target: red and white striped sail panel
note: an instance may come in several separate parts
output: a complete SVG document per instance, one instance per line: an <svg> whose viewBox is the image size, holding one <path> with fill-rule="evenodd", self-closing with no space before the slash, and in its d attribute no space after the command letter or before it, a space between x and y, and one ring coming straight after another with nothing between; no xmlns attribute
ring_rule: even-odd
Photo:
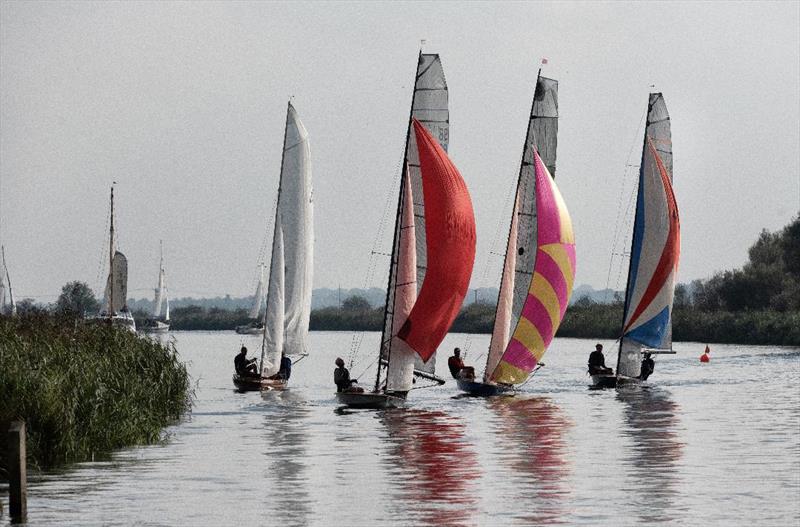
<svg viewBox="0 0 800 527"><path fill-rule="evenodd" d="M444 150L421 123L414 118L413 125L419 153L426 213L426 224L427 272L415 305L398 334L423 360L428 360L435 352L458 314L468 289L474 262L476 246L476 232L473 208L468 190L461 175Z"/></svg>

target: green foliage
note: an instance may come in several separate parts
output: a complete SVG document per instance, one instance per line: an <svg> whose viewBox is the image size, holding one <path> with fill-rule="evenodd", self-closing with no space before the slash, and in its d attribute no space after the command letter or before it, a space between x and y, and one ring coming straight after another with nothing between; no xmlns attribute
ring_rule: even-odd
<svg viewBox="0 0 800 527"><path fill-rule="evenodd" d="M74 281L66 284L62 287L61 293L55 305L55 311L60 314L78 317L83 317L91 313L96 313L99 309L99 304L93 292L86 283L78 281Z"/></svg>
<svg viewBox="0 0 800 527"><path fill-rule="evenodd" d="M170 315L170 327L174 330L232 330L241 325L245 325L251 322L245 309L228 310L219 308L205 308L198 306L189 306L185 307L172 309ZM136 323L138 324L150 315L144 312L137 312Z"/></svg>
<svg viewBox="0 0 800 527"><path fill-rule="evenodd" d="M346 311L355 312L366 312L372 310L372 308L368 301L364 297L355 295L349 297L342 302L342 309Z"/></svg>
<svg viewBox="0 0 800 527"><path fill-rule="evenodd" d="M5 427L12 419L26 420L28 434L27 449L29 460L42 467L83 460L124 446L159 441L163 427L177 419L189 409L192 395L189 376L172 346L139 337L124 329L103 324L84 322L69 317L36 314L22 317L0 317L0 426ZM0 449L0 466L4 466L5 449Z"/></svg>
<svg viewBox="0 0 800 527"><path fill-rule="evenodd" d="M476 302L469 305L461 310L450 330L451 332L472 333L491 333L493 329L496 309L494 305L482 302Z"/></svg>
<svg viewBox="0 0 800 527"><path fill-rule="evenodd" d="M382 327L384 316L382 308L372 308L368 306L364 309L344 309L344 305L342 310L335 307L330 307L312 311L310 319L310 330L345 331L380 331Z"/></svg>

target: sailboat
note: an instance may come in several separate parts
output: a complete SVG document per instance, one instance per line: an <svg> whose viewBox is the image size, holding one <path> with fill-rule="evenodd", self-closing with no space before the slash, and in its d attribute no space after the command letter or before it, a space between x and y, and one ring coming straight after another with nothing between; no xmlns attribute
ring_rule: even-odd
<svg viewBox="0 0 800 527"><path fill-rule="evenodd" d="M257 375L233 375L233 382L239 390L279 389L285 387L287 379L277 378L282 355L289 357L302 357L308 355L308 333L311 305L313 264L313 213L310 150L308 134L290 101L288 106L274 226L270 267L261 355Z"/></svg>
<svg viewBox="0 0 800 527"><path fill-rule="evenodd" d="M7 314L11 316L16 316L16 304L14 299L8 267L6 263L4 247L3 245L0 250L2 257L0 272L0 314ZM8 302L6 299L6 288L8 292Z"/></svg>
<svg viewBox="0 0 800 527"><path fill-rule="evenodd" d="M115 250L114 211L114 187L112 184L110 196L109 262L109 273L107 279L103 302L98 319L103 320L110 324L122 327L131 331L136 332L135 321L127 305L127 292L128 264L127 259L122 252Z"/></svg>
<svg viewBox="0 0 800 527"><path fill-rule="evenodd" d="M591 375L594 386L611 387L627 383L637 383L641 381L642 356L648 357L653 354L673 354L672 345L671 316L680 249L680 221L672 184L673 173L670 119L662 93L650 93L638 185L636 208L616 373Z"/></svg>
<svg viewBox="0 0 800 527"><path fill-rule="evenodd" d="M165 333L169 331L170 312L168 290L167 292L163 255L163 246L160 242L160 257L158 283L154 291L155 295L152 316L146 320L141 330L150 333ZM164 314L162 319L162 307Z"/></svg>
<svg viewBox="0 0 800 527"><path fill-rule="evenodd" d="M259 317L260 311L264 301L264 291L265 283L264 264L259 264L259 277L252 305L248 314L248 318L252 320L249 324L237 326L234 331L239 334L261 334L265 331L263 321Z"/></svg>
<svg viewBox="0 0 800 527"><path fill-rule="evenodd" d="M348 406L360 408L383 408L403 405L416 376L441 384L445 381L435 375L435 352L458 313L467 291L474 261L476 237L473 207L465 183L446 153L449 137L448 91L439 55L420 53L407 133L401 182L399 191L384 318L376 379L373 391L346 390L336 394L338 401ZM384 383L381 377L384 364L386 368Z"/></svg>
<svg viewBox="0 0 800 527"><path fill-rule="evenodd" d="M514 391L514 386L525 382L541 365L540 361L552 340L568 306L575 275L575 247L571 219L562 197L553 179L555 169L558 119L558 81L541 76L541 69L537 79L519 173L491 341L482 382L476 381L472 368L465 368L457 379L458 388L472 395L490 396Z"/></svg>

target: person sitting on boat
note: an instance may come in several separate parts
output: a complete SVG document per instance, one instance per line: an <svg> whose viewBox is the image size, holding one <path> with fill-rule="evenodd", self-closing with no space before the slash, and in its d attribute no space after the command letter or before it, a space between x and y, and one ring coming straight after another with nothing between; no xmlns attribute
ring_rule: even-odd
<svg viewBox="0 0 800 527"><path fill-rule="evenodd" d="M609 374L614 371L610 368L606 368L604 360L604 356L602 352L603 348L602 344L598 343L595 350L590 354L588 362L589 375L604 374Z"/></svg>
<svg viewBox="0 0 800 527"><path fill-rule="evenodd" d="M284 352L282 352L279 369L277 373L269 378L271 379L278 380L288 381L290 377L291 373L292 362L290 358L286 356Z"/></svg>
<svg viewBox="0 0 800 527"><path fill-rule="evenodd" d="M654 369L654 361L651 357L651 353L645 353L644 358L641 364L641 368L640 379L645 380L653 373Z"/></svg>
<svg viewBox="0 0 800 527"><path fill-rule="evenodd" d="M453 378L455 379L459 378L459 375L462 369L466 366L460 356L461 352L460 348L456 347L453 352L453 354L448 360L448 367Z"/></svg>
<svg viewBox="0 0 800 527"><path fill-rule="evenodd" d="M244 346L242 346L239 353L236 356L234 361L236 373L240 375L255 375L259 372L256 363L258 359L255 358L247 360L246 356L248 349Z"/></svg>
<svg viewBox="0 0 800 527"><path fill-rule="evenodd" d="M343 359L337 358L335 362L337 367L334 371L334 381L337 387L337 392L348 391L351 387L352 384L358 381L351 379L349 371L345 366Z"/></svg>

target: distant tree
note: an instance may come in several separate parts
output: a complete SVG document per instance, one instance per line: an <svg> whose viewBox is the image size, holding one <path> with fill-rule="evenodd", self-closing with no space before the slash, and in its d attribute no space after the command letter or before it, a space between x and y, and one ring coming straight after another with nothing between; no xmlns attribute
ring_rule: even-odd
<svg viewBox="0 0 800 527"><path fill-rule="evenodd" d="M783 230L782 237L780 244L781 246L784 266L787 272L796 280L800 281L800 214Z"/></svg>
<svg viewBox="0 0 800 527"><path fill-rule="evenodd" d="M680 283L676 285L674 292L674 307L686 307L691 304L691 300L687 286Z"/></svg>
<svg viewBox="0 0 800 527"><path fill-rule="evenodd" d="M364 297L355 295L345 299L342 303L342 309L346 311L357 312L365 312L371 310L372 308L368 301Z"/></svg>
<svg viewBox="0 0 800 527"><path fill-rule="evenodd" d="M55 307L56 312L63 314L70 314L76 316L84 317L86 314L95 312L99 310L99 303L95 297L93 292L86 283L78 281L72 281L63 286Z"/></svg>
<svg viewBox="0 0 800 527"><path fill-rule="evenodd" d="M20 301L16 303L17 315L21 316L24 315L44 313L47 311L46 307L39 304L36 304L34 300L30 298L25 298Z"/></svg>

